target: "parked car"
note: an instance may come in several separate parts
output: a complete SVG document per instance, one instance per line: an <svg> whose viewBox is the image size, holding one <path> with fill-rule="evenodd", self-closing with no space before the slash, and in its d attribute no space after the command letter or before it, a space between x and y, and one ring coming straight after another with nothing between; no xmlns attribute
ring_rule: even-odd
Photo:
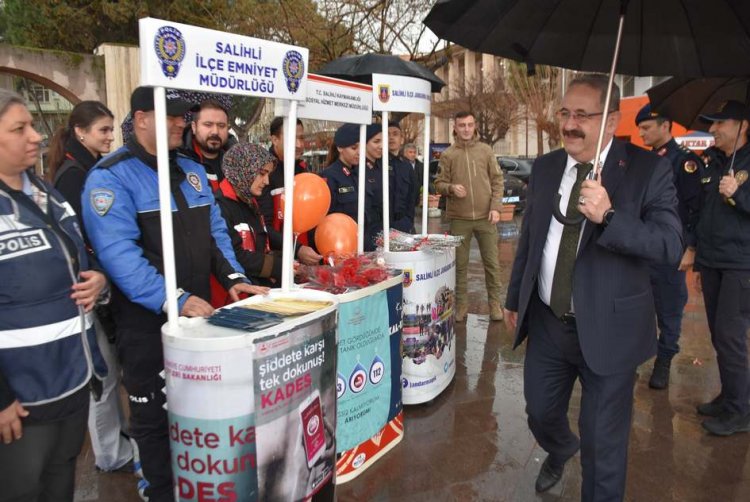
<svg viewBox="0 0 750 502"><path fill-rule="evenodd" d="M504 182L503 203L512 204L516 204L515 212L521 212L525 209L526 201L526 197L527 183L515 175L504 173ZM438 164L438 160L432 160L429 167L430 173L430 189L432 194L434 187L434 181L437 175ZM441 198L439 208L445 209L445 197Z"/></svg>
<svg viewBox="0 0 750 502"><path fill-rule="evenodd" d="M497 161L504 173L512 175L527 183L530 175L534 159L515 157L509 157L497 156Z"/></svg>

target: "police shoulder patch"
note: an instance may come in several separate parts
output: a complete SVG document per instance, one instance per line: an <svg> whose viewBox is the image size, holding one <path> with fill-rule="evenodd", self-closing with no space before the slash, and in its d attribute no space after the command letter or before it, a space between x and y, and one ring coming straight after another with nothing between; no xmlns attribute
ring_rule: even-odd
<svg viewBox="0 0 750 502"><path fill-rule="evenodd" d="M99 216L105 216L114 203L115 195L113 191L105 188L93 188L90 193L90 200L92 207Z"/></svg>
<svg viewBox="0 0 750 502"><path fill-rule="evenodd" d="M187 172L186 175L188 183L198 192L202 192L202 183L200 178L198 174L194 172Z"/></svg>
<svg viewBox="0 0 750 502"><path fill-rule="evenodd" d="M697 162L693 160L688 160L684 162L683 167L684 171L690 174L694 173L697 171L698 167Z"/></svg>

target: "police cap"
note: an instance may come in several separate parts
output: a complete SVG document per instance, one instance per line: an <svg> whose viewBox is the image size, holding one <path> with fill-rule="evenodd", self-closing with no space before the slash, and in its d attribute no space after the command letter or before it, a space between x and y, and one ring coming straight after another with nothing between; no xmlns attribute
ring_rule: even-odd
<svg viewBox="0 0 750 502"><path fill-rule="evenodd" d="M747 106L739 101L734 100L730 100L722 104L722 105L718 111L711 113L700 115L700 119L705 122L713 122L731 119L740 121L741 120L750 120L750 114Z"/></svg>
<svg viewBox="0 0 750 502"><path fill-rule="evenodd" d="M152 87L144 86L140 86L134 90L131 96L131 115L138 111L142 111L147 112L155 109L154 102L154 91ZM168 116L180 117L192 109L193 109L194 103L186 101L174 90L166 89L166 112Z"/></svg>

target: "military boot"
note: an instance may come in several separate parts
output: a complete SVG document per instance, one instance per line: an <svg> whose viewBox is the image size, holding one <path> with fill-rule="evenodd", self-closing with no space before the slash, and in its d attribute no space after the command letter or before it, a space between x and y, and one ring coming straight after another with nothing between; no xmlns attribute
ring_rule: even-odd
<svg viewBox="0 0 750 502"><path fill-rule="evenodd" d="M657 357L654 363L653 371L649 381L649 387L655 389L664 389L668 387L671 367L671 358L661 357Z"/></svg>
<svg viewBox="0 0 750 502"><path fill-rule="evenodd" d="M490 304L490 319L493 321L502 321L504 317L503 310L502 306L498 303L492 302Z"/></svg>

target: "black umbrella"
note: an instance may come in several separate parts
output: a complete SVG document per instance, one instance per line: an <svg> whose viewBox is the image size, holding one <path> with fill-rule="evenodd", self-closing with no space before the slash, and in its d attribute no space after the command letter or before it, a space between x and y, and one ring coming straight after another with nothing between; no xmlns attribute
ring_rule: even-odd
<svg viewBox="0 0 750 502"><path fill-rule="evenodd" d="M391 55L372 54L344 56L330 62L317 72L322 75L369 84L372 84L372 73L379 73L411 77L423 79L430 82L432 92L439 92L446 84L431 71L420 64Z"/></svg>
<svg viewBox="0 0 750 502"><path fill-rule="evenodd" d="M750 104L750 76L743 77L715 78L672 78L647 90L652 107L657 112L677 122L690 129L707 131L712 123L700 121L699 115L708 115L719 110L726 101L733 100ZM741 128L738 129L728 171L729 175L734 175L734 167ZM734 205L734 198L727 198L727 202Z"/></svg>
<svg viewBox="0 0 750 502"><path fill-rule="evenodd" d="M615 43L614 35L621 12L625 13L620 57L617 63L618 73L632 75L730 76L750 73L750 1L746 0L439 0L423 22L438 36L475 51L538 64L545 64L578 70L609 72Z"/></svg>
<svg viewBox="0 0 750 502"><path fill-rule="evenodd" d="M671 78L647 90L652 109L689 129L707 131L710 124L699 119L700 114L709 114L718 110L725 101L734 100L747 103L750 86L750 76L743 77L687 78Z"/></svg>
<svg viewBox="0 0 750 502"><path fill-rule="evenodd" d="M609 72L609 82L596 152L601 152L615 71L635 75L663 75L714 76L750 74L750 2L746 0L525 0L438 0L424 22L437 35L475 51L494 54L532 64L539 63L587 71ZM568 219L559 211L559 193L554 208L555 219L565 224L582 222L583 216ZM591 176L596 178L602 168L598 158Z"/></svg>

